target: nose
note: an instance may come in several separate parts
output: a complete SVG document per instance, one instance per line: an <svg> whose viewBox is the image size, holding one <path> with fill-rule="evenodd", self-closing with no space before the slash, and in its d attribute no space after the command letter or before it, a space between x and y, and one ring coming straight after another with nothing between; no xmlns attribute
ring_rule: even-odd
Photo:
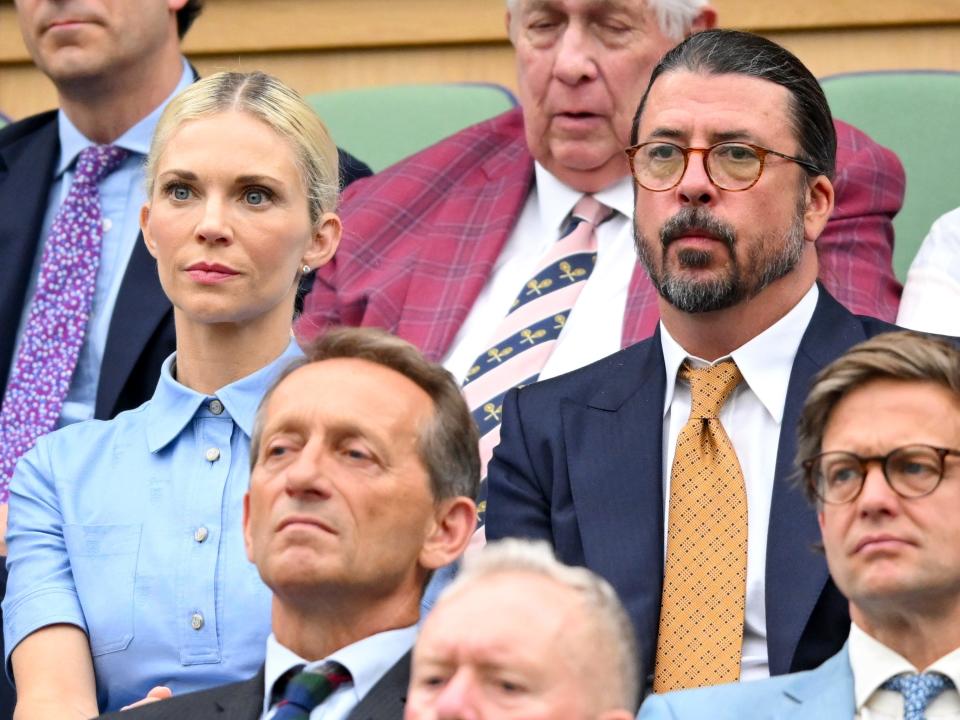
<svg viewBox="0 0 960 720"><path fill-rule="evenodd" d="M706 152L697 150L689 153L685 169L678 184L675 189L681 204L696 206L709 204L715 199L717 189L710 179L706 169Z"/></svg>
<svg viewBox="0 0 960 720"><path fill-rule="evenodd" d="M477 705L476 688L476 679L473 673L467 668L460 668L449 680L437 697L435 703L436 716L437 720L478 720L482 717Z"/></svg>
<svg viewBox="0 0 960 720"><path fill-rule="evenodd" d="M232 230L230 222L227 201L223 198L211 194L206 200L203 207L203 213L196 227L196 235L198 240L205 243L232 243Z"/></svg>
<svg viewBox="0 0 960 720"><path fill-rule="evenodd" d="M556 55L554 63L554 75L563 83L569 85L576 85L596 78L598 74L598 67L595 61L591 39L587 30L578 22L573 21L567 25L558 41Z"/></svg>
<svg viewBox="0 0 960 720"><path fill-rule="evenodd" d="M311 440L303 448L286 468L285 477L285 488L288 495L325 497L329 496L330 492L329 478L326 466L327 460L324 449L320 444Z"/></svg>
<svg viewBox="0 0 960 720"><path fill-rule="evenodd" d="M856 500L858 507L859 514L865 517L896 514L899 498L887 481L883 471L882 463L878 461L873 461L868 464L861 491Z"/></svg>

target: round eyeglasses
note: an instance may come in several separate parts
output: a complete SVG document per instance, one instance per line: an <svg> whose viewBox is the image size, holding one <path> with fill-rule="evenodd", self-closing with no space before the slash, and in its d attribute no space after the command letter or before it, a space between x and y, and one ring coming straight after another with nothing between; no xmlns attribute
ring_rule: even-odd
<svg viewBox="0 0 960 720"><path fill-rule="evenodd" d="M930 494L937 488L943 477L946 456L960 456L960 450L921 445L909 445L895 449L883 456L862 457L851 452L839 451L825 452L801 462L808 483L817 498L826 504L842 504L851 502L857 498L862 490L869 463L880 463L885 479L894 492L904 498L916 498Z"/></svg>
<svg viewBox="0 0 960 720"><path fill-rule="evenodd" d="M670 190L679 184L687 169L690 153L703 153L705 171L711 182L720 189L731 191L744 191L754 186L762 175L766 157L772 155L797 163L814 174L823 174L816 166L802 159L749 143L735 142L723 142L705 148L683 147L670 142L654 141L632 146L626 150L633 176L639 185L648 190L658 192Z"/></svg>

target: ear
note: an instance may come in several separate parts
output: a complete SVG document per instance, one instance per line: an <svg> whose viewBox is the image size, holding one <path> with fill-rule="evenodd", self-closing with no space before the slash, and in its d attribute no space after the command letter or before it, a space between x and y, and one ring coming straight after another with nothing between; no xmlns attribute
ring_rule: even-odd
<svg viewBox="0 0 960 720"><path fill-rule="evenodd" d="M433 527L425 540L419 556L421 566L429 570L435 570L449 564L462 555L474 532L476 525L477 511L475 503L468 498L460 496L439 501L436 505Z"/></svg>
<svg viewBox="0 0 960 720"><path fill-rule="evenodd" d="M167 0L168 7L169 11L174 12L174 13L182 9L186 4L188 0Z"/></svg>
<svg viewBox="0 0 960 720"><path fill-rule="evenodd" d="M242 519L244 544L247 558L249 562L254 563L252 535L250 528L250 494L248 490L244 495L243 500L243 508Z"/></svg>
<svg viewBox="0 0 960 720"><path fill-rule="evenodd" d="M717 12L713 7L706 5L700 11L693 21L688 36L700 31L712 29L717 26Z"/></svg>
<svg viewBox="0 0 960 720"><path fill-rule="evenodd" d="M819 237L831 215L834 207L834 189L830 180L825 175L820 175L808 184L806 192L806 207L804 215L805 238L812 243Z"/></svg>
<svg viewBox="0 0 960 720"><path fill-rule="evenodd" d="M303 263L314 269L327 263L333 256L339 244L342 233L342 224L339 216L333 213L324 213L314 228L313 234L310 245L305 252L303 258Z"/></svg>
<svg viewBox="0 0 960 720"><path fill-rule="evenodd" d="M149 231L149 221L151 209L149 201L141 207L139 219L140 228L143 235L144 241L149 253L156 259L156 252L155 245Z"/></svg>
<svg viewBox="0 0 960 720"><path fill-rule="evenodd" d="M824 527L824 514L822 508L817 511L817 517L818 523L821 533L821 542L823 537Z"/></svg>

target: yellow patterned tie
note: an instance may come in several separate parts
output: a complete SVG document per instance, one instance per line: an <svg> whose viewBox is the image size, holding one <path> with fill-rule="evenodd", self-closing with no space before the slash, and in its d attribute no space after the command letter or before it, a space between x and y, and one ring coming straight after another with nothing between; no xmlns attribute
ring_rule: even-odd
<svg viewBox="0 0 960 720"><path fill-rule="evenodd" d="M709 368L693 369L685 364L678 375L689 382L691 390L691 416L679 435L671 475L667 548L653 690L657 693L736 681L739 677L744 621L747 551L747 505L742 470L728 436L719 420L719 410L743 377L733 361L725 361Z"/></svg>

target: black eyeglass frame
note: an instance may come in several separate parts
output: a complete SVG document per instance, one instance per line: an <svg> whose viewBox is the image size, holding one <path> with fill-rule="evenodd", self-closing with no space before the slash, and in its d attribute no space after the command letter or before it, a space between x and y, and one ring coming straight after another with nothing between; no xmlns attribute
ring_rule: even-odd
<svg viewBox="0 0 960 720"><path fill-rule="evenodd" d="M807 483L813 494L820 502L831 505L844 505L855 501L862 492L868 470L868 463L879 462L883 475L890 489L901 498L908 499L924 497L933 493L941 484L945 471L945 460L947 456L960 456L960 450L940 447L918 443L895 448L884 455L863 457L849 451L837 451L823 452L802 461L801 465ZM893 482L888 471L888 465L891 458L904 451L913 448L921 448L934 451L939 458L940 468L938 478L928 491L917 494L904 494ZM859 485L850 498L840 501L832 501L825 498L818 481L814 476L814 468L823 456L842 455L855 459L860 468Z"/></svg>
<svg viewBox="0 0 960 720"><path fill-rule="evenodd" d="M650 192L665 192L671 190L680 184L688 168L690 154L695 152L702 153L703 157L704 169L710 182L719 189L729 192L742 192L750 189L755 186L762 176L767 155L773 155L796 163L815 175L826 174L812 163L797 157L792 156L761 146L750 143L735 141L725 141L706 147L684 147L668 141L659 141L655 140L642 143L629 147L625 150L628 160L632 176L639 185ZM716 148L730 145L747 147L756 152L760 163L756 178L748 186L741 188L728 188L718 183L711 174L707 157ZM683 167L675 182L668 187L655 189L644 185L638 176L635 163L635 156L641 149L651 145L668 145L674 147L683 154Z"/></svg>

